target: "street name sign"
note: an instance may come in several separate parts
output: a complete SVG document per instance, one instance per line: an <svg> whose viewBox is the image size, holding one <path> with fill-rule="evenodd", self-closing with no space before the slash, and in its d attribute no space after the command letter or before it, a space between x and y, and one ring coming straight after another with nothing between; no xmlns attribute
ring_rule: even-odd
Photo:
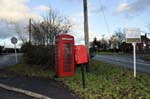
<svg viewBox="0 0 150 99"><path fill-rule="evenodd" d="M138 28L127 28L126 31L126 43L135 43L133 42L137 43L140 43L141 41L141 36L140 29Z"/></svg>
<svg viewBox="0 0 150 99"><path fill-rule="evenodd" d="M133 57L134 71L134 78L136 78L136 43L141 43L141 32L139 28L127 28L125 32L126 34L126 43L132 43L133 47Z"/></svg>

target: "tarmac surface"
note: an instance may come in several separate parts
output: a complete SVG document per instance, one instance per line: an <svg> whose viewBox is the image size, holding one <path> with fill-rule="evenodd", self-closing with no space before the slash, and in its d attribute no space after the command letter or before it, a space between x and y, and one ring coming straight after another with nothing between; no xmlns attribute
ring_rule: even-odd
<svg viewBox="0 0 150 99"><path fill-rule="evenodd" d="M114 64L118 66L126 68L133 69L133 56L131 55L96 55L93 59L104 62ZM150 61L145 61L140 58L142 56L137 55L136 63L137 67L136 65L137 69L137 71L148 73L150 73Z"/></svg>
<svg viewBox="0 0 150 99"><path fill-rule="evenodd" d="M61 83L54 80L41 78L37 78L31 77L33 78L27 77L11 77L7 78L0 78L0 83L2 83L13 87L20 88L26 90L27 90L38 93L42 95L44 95L49 97L53 99L75 99L73 95L71 95L71 91L70 93L67 88L64 88L64 87ZM29 97L18 93L12 92L5 90L4 90L0 88L0 99L34 99L34 98ZM6 98L3 98L4 97Z"/></svg>
<svg viewBox="0 0 150 99"><path fill-rule="evenodd" d="M36 99L32 97L31 97L18 93L10 91L0 88L0 99Z"/></svg>
<svg viewBox="0 0 150 99"><path fill-rule="evenodd" d="M49 98L56 99L75 99L73 95L72 96L70 91L66 88L65 88L63 84L54 80L50 79L38 78L32 77L20 76L12 73L6 72L8 71L3 71L3 68L7 66L15 65L16 63L15 54L5 54L0 56L0 69L2 69L0 72L0 74L4 74L5 75L10 74L15 76L11 77L0 77L0 83L13 87L18 88L25 90L31 91L42 95L48 96ZM28 96L16 92L10 91L0 88L0 99L35 99L35 98ZM22 54L17 54L18 59L18 63L19 62L22 56Z"/></svg>
<svg viewBox="0 0 150 99"><path fill-rule="evenodd" d="M8 66L15 65L16 63L16 58L15 54L5 54L3 55L4 54L0 55L0 68L2 68ZM22 56L22 53L18 53L17 55L17 59L18 59L17 63L19 63Z"/></svg>

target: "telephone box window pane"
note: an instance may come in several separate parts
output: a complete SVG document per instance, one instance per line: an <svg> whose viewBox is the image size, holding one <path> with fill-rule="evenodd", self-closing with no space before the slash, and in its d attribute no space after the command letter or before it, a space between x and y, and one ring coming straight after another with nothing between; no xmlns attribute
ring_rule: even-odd
<svg viewBox="0 0 150 99"><path fill-rule="evenodd" d="M72 59L72 54L71 56L72 52L71 44L70 43L67 43L63 44L63 59L64 57L63 62L63 66L64 64L63 68L65 72L70 72L71 71Z"/></svg>

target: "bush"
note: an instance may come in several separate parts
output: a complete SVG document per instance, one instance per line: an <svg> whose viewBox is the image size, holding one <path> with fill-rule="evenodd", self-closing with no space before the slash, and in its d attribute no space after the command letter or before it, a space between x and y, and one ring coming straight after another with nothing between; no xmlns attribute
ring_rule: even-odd
<svg viewBox="0 0 150 99"><path fill-rule="evenodd" d="M26 43L22 46L21 50L24 54L24 58L25 62L29 64L40 65L52 65L52 54L53 50L52 52L52 46L37 45L31 45L30 43Z"/></svg>

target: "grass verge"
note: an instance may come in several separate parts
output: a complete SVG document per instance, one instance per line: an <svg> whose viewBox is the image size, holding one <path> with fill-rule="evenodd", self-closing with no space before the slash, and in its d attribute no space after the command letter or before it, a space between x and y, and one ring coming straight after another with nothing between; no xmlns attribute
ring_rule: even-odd
<svg viewBox="0 0 150 99"><path fill-rule="evenodd" d="M143 56L142 59L146 61L150 61L150 56Z"/></svg>
<svg viewBox="0 0 150 99"><path fill-rule="evenodd" d="M81 75L80 68L77 69L74 77L67 78L63 78L61 79L73 92L77 93L80 98L83 99L149 99L150 97L150 74L142 73L137 72L137 79L134 79L133 76L133 72L130 70L117 67L116 66L105 63L100 62L93 60L91 62L91 71L90 73L86 73L86 89L83 89L82 86L81 79Z"/></svg>
<svg viewBox="0 0 150 99"><path fill-rule="evenodd" d="M6 77L19 76L23 76L36 77L49 78L53 77L54 74L55 73L51 71L53 70L42 68L42 66L34 65L21 64L17 64L17 65L7 67L1 70L0 71L5 71L0 73L1 74L0 77Z"/></svg>
<svg viewBox="0 0 150 99"><path fill-rule="evenodd" d="M81 72L80 68L76 68L75 73L76 74L72 77L58 78L55 80L60 81L65 85L65 86L69 88L70 91L76 94L79 99L150 99L150 74L144 73L137 73L137 77L135 80L133 77L133 71L126 69L117 67L113 65L101 62L95 60L91 60L91 72L85 74L86 84L86 89L83 89L82 87L81 76ZM18 65L11 67L7 68L7 70L19 73L24 75L40 77L46 77L51 78L53 75L52 71L48 70L41 69L40 70L38 66L30 66L32 67L22 64L18 64Z"/></svg>

